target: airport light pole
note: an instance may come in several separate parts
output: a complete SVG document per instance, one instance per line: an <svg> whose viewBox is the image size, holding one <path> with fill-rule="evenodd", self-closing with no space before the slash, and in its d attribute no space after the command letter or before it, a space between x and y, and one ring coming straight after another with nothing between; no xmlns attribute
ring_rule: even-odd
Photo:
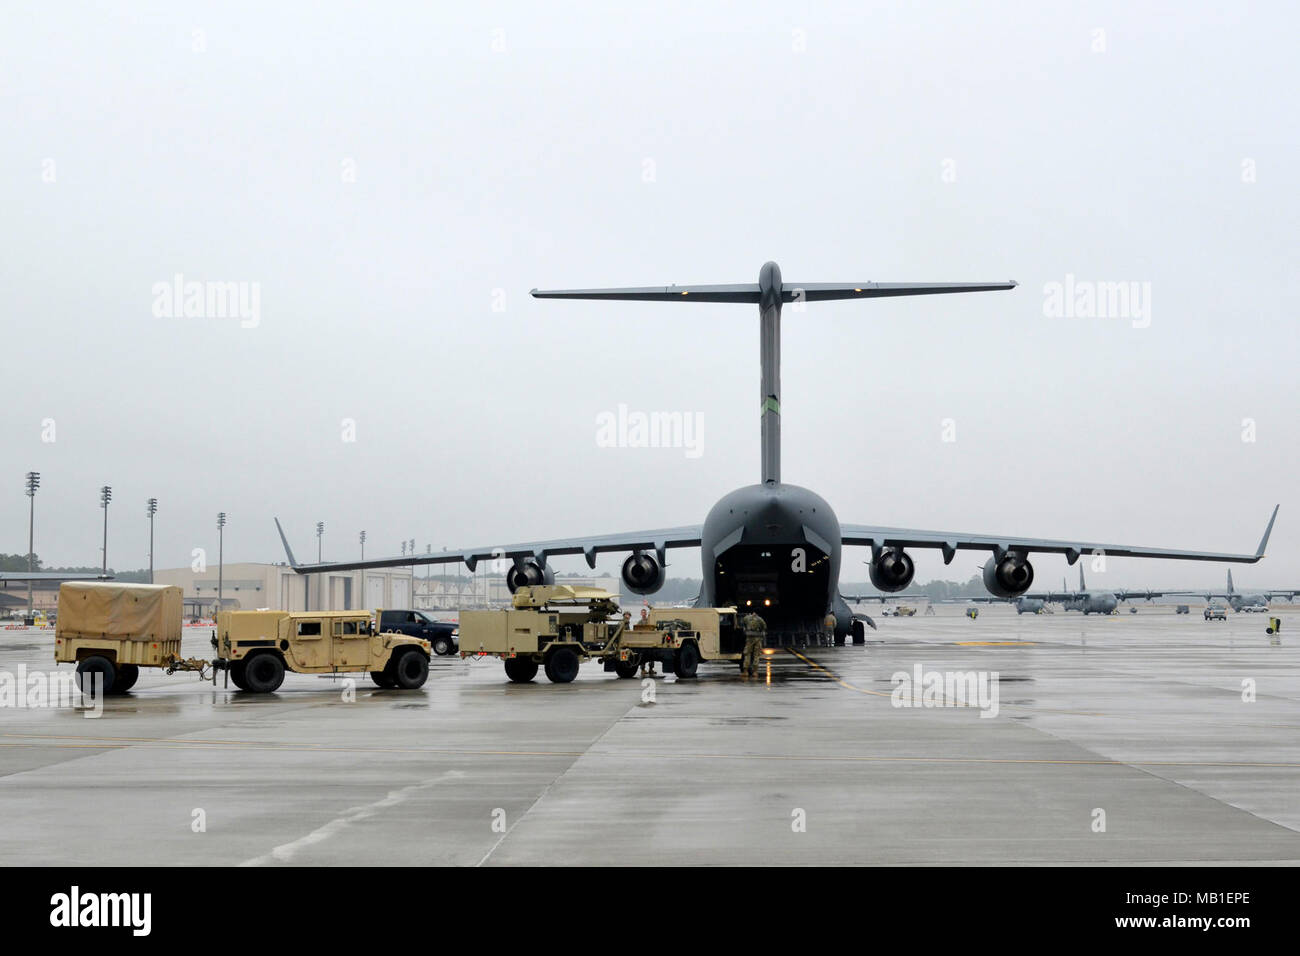
<svg viewBox="0 0 1300 956"><path fill-rule="evenodd" d="M316 529L318 540L318 564L323 563L323 537L325 530L324 522L317 522ZM318 610L323 609L323 586L321 577L317 576L318 588Z"/></svg>
<svg viewBox="0 0 1300 956"><path fill-rule="evenodd" d="M219 512L217 518L217 525L219 533L219 559L218 568L219 574L218 589L217 612L221 610L223 595L223 559L224 527L226 523L226 512Z"/></svg>
<svg viewBox="0 0 1300 956"><path fill-rule="evenodd" d="M39 486L40 476L39 472L32 471L26 474L26 493L29 498L29 547L28 556L29 574L34 573L34 496ZM34 616L33 591L32 580L28 580L28 618Z"/></svg>
<svg viewBox="0 0 1300 956"><path fill-rule="evenodd" d="M150 584L154 584L154 518L157 508L157 499L152 497L147 500L147 513L149 520L150 531L149 540L149 580Z"/></svg>
<svg viewBox="0 0 1300 956"><path fill-rule="evenodd" d="M102 574L106 576L107 572L106 547L107 543L107 528L108 506L111 500L112 491L110 486L105 485L101 487L100 491L101 499L101 506L104 512L103 531L102 564Z"/></svg>
<svg viewBox="0 0 1300 956"><path fill-rule="evenodd" d="M364 561L364 549L366 538L366 530L361 530L359 535L361 551L361 560Z"/></svg>

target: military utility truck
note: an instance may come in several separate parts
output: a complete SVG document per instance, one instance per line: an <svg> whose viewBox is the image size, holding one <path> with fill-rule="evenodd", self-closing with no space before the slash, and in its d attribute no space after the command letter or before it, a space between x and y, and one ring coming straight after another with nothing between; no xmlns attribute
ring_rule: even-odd
<svg viewBox="0 0 1300 956"><path fill-rule="evenodd" d="M741 661L746 636L737 619L737 608L656 608L650 610L646 621L626 630L606 661L606 669L616 671L620 677L632 677L642 663L659 662L665 672L674 673L680 678L694 678L701 661Z"/></svg>
<svg viewBox="0 0 1300 956"><path fill-rule="evenodd" d="M141 667L165 668L166 672L197 671L202 679L223 669L238 689L266 694L280 687L286 671L320 674L367 672L381 688L419 689L427 680L431 642L396 633L377 633L368 611L328 612L222 611L212 639L215 661L181 658L182 594L180 587L100 582L65 582L60 586L58 623L55 636L55 661L77 664L77 679L84 692L123 693L136 684Z"/></svg>
<svg viewBox="0 0 1300 956"><path fill-rule="evenodd" d="M77 682L84 692L121 693L130 689L138 680L140 668L199 669L198 662L181 661L182 607L182 588L171 586L78 581L60 584L55 641L55 662L77 664Z"/></svg>
<svg viewBox="0 0 1300 956"><path fill-rule="evenodd" d="M694 677L701 660L740 660L745 637L737 626L735 608L672 608L651 610L648 619L634 627L626 625L613 595L605 590L577 585L521 586L513 596L511 610L463 611L460 616L460 656L495 656L503 660L507 677L515 683L526 683L534 679L540 666L553 683L573 682L583 661L596 660L622 678L633 678L642 664L653 661L682 678Z"/></svg>
<svg viewBox="0 0 1300 956"><path fill-rule="evenodd" d="M266 611L221 611L217 620L215 668L226 670L232 682L241 690L259 693L273 693L282 683L286 670L307 674L367 672L380 688L418 689L428 677L431 642L393 632L377 632L367 611L326 611L304 612Z"/></svg>

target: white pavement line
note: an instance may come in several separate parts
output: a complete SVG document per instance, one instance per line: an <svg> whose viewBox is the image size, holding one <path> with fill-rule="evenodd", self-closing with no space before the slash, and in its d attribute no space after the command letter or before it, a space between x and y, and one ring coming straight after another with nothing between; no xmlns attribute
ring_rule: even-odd
<svg viewBox="0 0 1300 956"><path fill-rule="evenodd" d="M608 733L640 705L634 705L617 718L577 757L539 793L537 797L528 807L506 830L475 865L481 868L511 833L548 794L563 777L567 775L580 760L591 754Z"/></svg>
<svg viewBox="0 0 1300 956"><path fill-rule="evenodd" d="M330 839L351 825L373 817L381 811L403 803L419 792L429 789L449 779L463 777L464 771L450 770L434 778L390 792L385 798L368 805L348 809L344 814L302 837L289 843L276 846L267 854L244 861L239 866L258 866L290 862L303 849Z"/></svg>

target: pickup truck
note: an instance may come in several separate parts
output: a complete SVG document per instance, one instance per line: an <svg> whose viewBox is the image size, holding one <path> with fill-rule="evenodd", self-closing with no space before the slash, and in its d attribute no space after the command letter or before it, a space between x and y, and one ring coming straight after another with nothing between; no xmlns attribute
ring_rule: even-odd
<svg viewBox="0 0 1300 956"><path fill-rule="evenodd" d="M457 653L459 630L457 623L437 620L428 611L407 609L403 610L381 609L376 612L379 632L400 633L430 642L434 653L440 656L446 656Z"/></svg>

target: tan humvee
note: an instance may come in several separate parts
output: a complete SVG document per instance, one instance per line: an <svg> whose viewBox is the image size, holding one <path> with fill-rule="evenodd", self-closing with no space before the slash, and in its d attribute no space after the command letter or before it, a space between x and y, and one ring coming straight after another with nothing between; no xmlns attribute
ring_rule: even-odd
<svg viewBox="0 0 1300 956"><path fill-rule="evenodd" d="M368 611L300 612L268 611L223 611L218 614L216 644L218 658L213 664L219 669L226 669L238 689L266 694L279 688L287 669L299 673L326 674L368 671L377 685L384 688L418 689L426 682L431 642L395 633L376 633Z"/></svg>
<svg viewBox="0 0 1300 956"><path fill-rule="evenodd" d="M77 664L78 682L86 692L91 692L93 679L104 694L128 691L137 681L140 667L172 668L181 664L182 589L171 586L82 581L60 584L55 641L55 662Z"/></svg>
<svg viewBox="0 0 1300 956"><path fill-rule="evenodd" d="M461 656L496 656L503 659L507 676L514 682L526 683L534 678L540 664L550 680L557 683L567 683L576 678L581 661L601 656L622 633L623 627L614 595L600 588L564 585L522 586L513 595L511 610L462 611L460 615L459 647Z"/></svg>
<svg viewBox="0 0 1300 956"><path fill-rule="evenodd" d="M626 631L616 649L616 660L607 663L607 669L613 669L622 677L633 677L639 664L655 661L661 663L665 671L676 673L679 678L694 678L700 661L741 660L745 636L737 620L737 609L733 607L722 608L654 608L649 611L647 620Z"/></svg>

